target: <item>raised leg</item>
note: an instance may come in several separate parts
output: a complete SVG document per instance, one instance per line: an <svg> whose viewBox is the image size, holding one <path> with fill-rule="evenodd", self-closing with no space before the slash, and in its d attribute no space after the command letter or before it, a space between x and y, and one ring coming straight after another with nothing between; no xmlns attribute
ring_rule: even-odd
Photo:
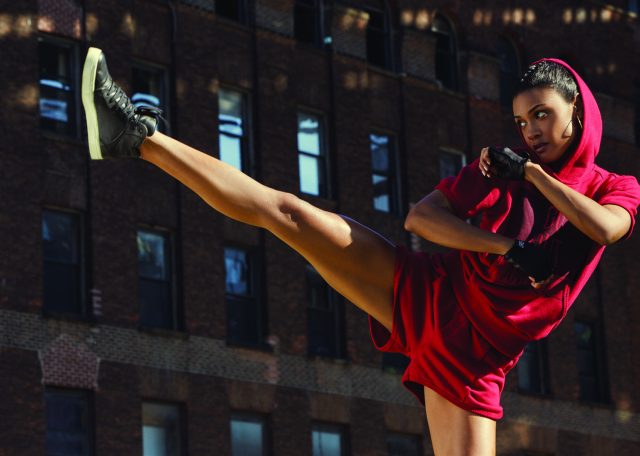
<svg viewBox="0 0 640 456"><path fill-rule="evenodd" d="M496 450L496 421L467 411L456 406L426 386L424 390L426 414L435 456L495 456Z"/></svg>
<svg viewBox="0 0 640 456"><path fill-rule="evenodd" d="M163 134L157 132L144 140L140 149L141 157L159 167L191 189L213 208L238 221L265 228L306 258L333 288L390 330L392 325L392 301L395 248L389 241L373 231L349 218L319 209L291 194L275 190L263 185L231 166Z"/></svg>

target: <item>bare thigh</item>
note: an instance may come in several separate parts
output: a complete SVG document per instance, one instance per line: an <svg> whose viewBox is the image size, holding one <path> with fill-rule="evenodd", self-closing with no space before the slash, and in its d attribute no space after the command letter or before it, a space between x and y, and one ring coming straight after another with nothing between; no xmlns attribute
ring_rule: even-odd
<svg viewBox="0 0 640 456"><path fill-rule="evenodd" d="M494 456L496 451L496 421L467 411L453 404L431 389L424 387L425 404L427 419L435 456Z"/></svg>
<svg viewBox="0 0 640 456"><path fill-rule="evenodd" d="M332 288L391 330L392 321L393 278L395 257L395 246L381 235L348 217L322 210L293 195L279 192L279 210L274 218L267 222L266 228L307 259Z"/></svg>

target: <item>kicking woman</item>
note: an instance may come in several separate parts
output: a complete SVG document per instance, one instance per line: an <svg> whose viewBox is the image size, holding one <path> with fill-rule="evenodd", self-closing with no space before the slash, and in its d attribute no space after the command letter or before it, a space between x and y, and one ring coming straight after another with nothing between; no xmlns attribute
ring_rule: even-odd
<svg viewBox="0 0 640 456"><path fill-rule="evenodd" d="M564 62L547 58L531 66L523 77L513 103L515 122L527 147L517 153L505 148L482 149L481 156L455 176L444 180L411 210L404 227L428 240L453 249L447 254L414 253L393 245L377 233L347 217L321 210L291 194L268 188L229 165L156 131L158 112L150 108L136 108L109 75L105 58L100 49L90 48L83 68L82 95L87 121L91 158L139 157L154 164L186 185L215 209L236 220L267 229L306 258L332 287L368 314L372 339L379 350L405 353L411 360L402 380L404 384L424 405L436 455L489 455L495 453L495 421L502 416L500 398L506 373L513 367L528 342L542 338L558 325L596 267L605 246L630 235L640 197L640 187L635 177L614 175L595 165L603 126L595 99L582 79ZM464 221L478 213L482 215L479 228Z"/></svg>

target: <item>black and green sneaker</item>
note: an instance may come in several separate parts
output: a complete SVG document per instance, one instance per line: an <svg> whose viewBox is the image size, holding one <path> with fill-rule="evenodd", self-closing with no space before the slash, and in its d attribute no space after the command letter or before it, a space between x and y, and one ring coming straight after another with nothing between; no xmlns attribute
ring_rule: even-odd
<svg viewBox="0 0 640 456"><path fill-rule="evenodd" d="M131 157L135 158L140 156L139 147L147 136L151 136L155 132L161 112L158 108L144 106L136 108L121 88L114 82L109 73L104 53L98 48L90 47L85 60L82 78L82 100L86 116L88 140L90 155L92 159Z"/></svg>

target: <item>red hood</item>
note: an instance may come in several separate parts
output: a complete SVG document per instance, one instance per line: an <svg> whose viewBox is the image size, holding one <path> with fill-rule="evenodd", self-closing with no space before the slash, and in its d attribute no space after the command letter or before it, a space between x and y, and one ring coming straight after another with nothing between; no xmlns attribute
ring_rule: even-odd
<svg viewBox="0 0 640 456"><path fill-rule="evenodd" d="M602 118L596 101L591 91L579 75L564 61L553 58L544 58L533 63L538 63L544 60L554 62L563 66L570 71L578 86L579 96L582 100L584 112L582 120L583 128L577 147L572 151L568 150L564 156L558 162L543 166L547 172L553 175L564 184L577 184L594 169L595 159L599 151L602 134ZM526 146L526 141L522 138L527 149L536 162L538 157L534 150Z"/></svg>

